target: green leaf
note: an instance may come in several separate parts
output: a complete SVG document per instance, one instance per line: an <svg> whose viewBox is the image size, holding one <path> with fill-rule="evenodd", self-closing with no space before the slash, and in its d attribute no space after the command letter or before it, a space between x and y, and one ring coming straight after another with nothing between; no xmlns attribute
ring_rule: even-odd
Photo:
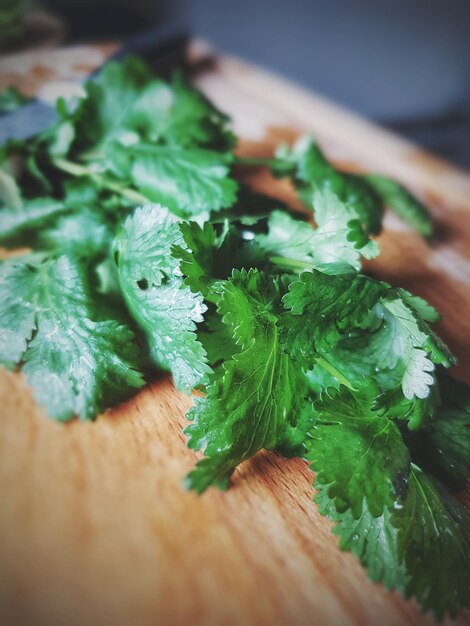
<svg viewBox="0 0 470 626"><path fill-rule="evenodd" d="M3 90L0 94L0 114L10 113L16 110L33 99L23 94L14 86L9 86Z"/></svg>
<svg viewBox="0 0 470 626"><path fill-rule="evenodd" d="M66 213L69 209L63 202L50 198L38 198L38 199L25 202L21 208L5 208L0 210L0 243L11 247L21 245L28 245L31 239L35 235L34 231L50 221L55 216Z"/></svg>
<svg viewBox="0 0 470 626"><path fill-rule="evenodd" d="M282 449L284 453L300 449L305 434L298 425L304 408L307 391L305 377L284 352L280 343L276 316L273 312L273 299L279 298L272 281L256 270L234 272L230 280L221 284L221 299L218 309L224 321L231 329L240 351L214 373L205 398L196 398L194 407L188 412L188 419L193 422L185 431L190 437L188 444L191 448L204 449L206 456L187 477L187 485L200 493L213 484L225 489L236 466L262 449Z"/></svg>
<svg viewBox="0 0 470 626"><path fill-rule="evenodd" d="M148 206L139 209L127 219L114 245L121 289L130 312L145 334L151 358L156 366L171 371L177 387L188 390L200 384L210 370L207 364L205 350L196 335L196 324L202 322L206 307L200 294L193 293L183 282L177 259L170 255L171 246L184 244L177 219L161 206Z"/></svg>
<svg viewBox="0 0 470 626"><path fill-rule="evenodd" d="M403 186L392 180L384 176L376 175L368 175L364 177L368 183L380 197L384 205L389 207L406 222L425 237L430 237L433 233L433 227L429 210L419 200L406 190Z"/></svg>
<svg viewBox="0 0 470 626"><path fill-rule="evenodd" d="M200 292L206 297L216 275L215 265L214 261L215 257L217 241L217 234L213 226L208 221L201 226L194 222L182 222L179 226L184 245L174 245L172 248L172 255L179 260L180 270L185 277L185 281L195 293Z"/></svg>
<svg viewBox="0 0 470 626"><path fill-rule="evenodd" d="M136 144L139 140L190 147L205 147L225 151L230 150L234 143L234 137L227 127L229 118L220 112L197 90L187 85L179 74L175 76L171 86L161 80L154 77L147 66L140 59L129 57L120 63L108 63L93 82L88 82L86 86L87 97L82 104L79 114L79 127L78 138L85 136L86 144L99 149L100 145L118 139L127 145Z"/></svg>
<svg viewBox="0 0 470 626"><path fill-rule="evenodd" d="M176 73L172 82L172 105L166 118L162 134L166 142L178 144L182 146L195 146L211 148L226 151L231 149L235 142L235 136L228 130L229 118L215 108L213 104L200 92L186 83L181 74Z"/></svg>
<svg viewBox="0 0 470 626"><path fill-rule="evenodd" d="M114 143L112 150L114 165L120 175L124 177L128 176L133 185L150 200L163 204L176 214L183 217L206 215L213 211L228 207L236 200L237 184L229 175L229 160L226 155L195 148L186 149L176 145L158 146L143 144L129 148L124 148Z"/></svg>
<svg viewBox="0 0 470 626"><path fill-rule="evenodd" d="M98 256L104 257L108 253L113 237L116 226L111 220L107 220L104 215L87 208L60 216L51 224L42 228L37 234L36 240L31 240L36 249L53 251L61 253L74 254L83 258L92 259Z"/></svg>
<svg viewBox="0 0 470 626"><path fill-rule="evenodd" d="M216 293L212 291L212 287L217 280L226 279L231 275L233 269L253 266L257 260L256 254L252 248L250 240L246 241L244 237L244 231L226 221L222 226L222 231L219 235L216 229L211 223L206 222L201 226L194 222L180 222L180 228L184 241L184 246L172 246L172 255L180 261L180 268L186 282L193 291L202 293L209 301L215 301L218 297Z"/></svg>
<svg viewBox="0 0 470 626"><path fill-rule="evenodd" d="M416 433L409 437L409 444L420 465L428 472L432 474L453 490L464 489L469 472L470 460L470 387L464 383L441 373L438 380L441 396L441 406L436 410L433 421L425 431Z"/></svg>
<svg viewBox="0 0 470 626"><path fill-rule="evenodd" d="M317 472L317 478L320 484L324 485L339 511L350 509L356 519L361 515L364 499L368 510L373 517L381 516L385 508L393 504L395 497L395 485L406 478L410 460L408 451L397 426L393 421L376 413L372 406L377 392L372 384L359 392L353 393L346 389L339 392L332 392L331 397L324 396L313 404L317 417L309 434L307 459L311 464L312 469Z"/></svg>
<svg viewBox="0 0 470 626"><path fill-rule="evenodd" d="M291 150L285 146L281 146L276 154L277 160L273 165L274 174L283 176L288 175L293 178L301 197L309 207L314 190L329 190L334 194L347 206L351 220L358 220L364 229L366 235L380 232L383 214L383 206L380 198L372 188L358 176L342 173L329 163L312 137L305 136L299 139Z"/></svg>
<svg viewBox="0 0 470 626"><path fill-rule="evenodd" d="M427 475L417 466L413 464L409 477L407 497L402 507L395 508L391 521L398 531L398 554L405 564L409 577L405 593L416 598L424 611L431 610L440 621L448 612L453 618L462 607L470 608L470 513L437 482Z"/></svg>
<svg viewBox="0 0 470 626"><path fill-rule="evenodd" d="M90 292L86 269L71 258L65 256L40 263L27 256L2 265L0 277L0 361L11 368L19 364L34 392L37 401L47 409L50 416L66 421L77 414L81 419L92 419L103 410L129 397L135 389L144 385L138 369L138 355L132 332L126 327L111 320L95 321L93 317L96 297Z"/></svg>
<svg viewBox="0 0 470 626"><path fill-rule="evenodd" d="M330 191L325 190L313 193L313 205L315 209L316 230L310 224L295 219L285 212L275 210L268 219L268 233L257 237L255 245L276 264L287 269L297 268L301 270L313 268L329 274L338 274L347 273L353 270L359 271L361 267L360 257L372 258L378 255L378 247L376 243L365 238L358 222L350 219L348 208Z"/></svg>
<svg viewBox="0 0 470 626"><path fill-rule="evenodd" d="M36 200L26 201L21 209L17 210L7 209L0 210L0 243L10 248L17 247L31 247L37 250L46 250L53 251L59 254L68 253L75 253L83 258L91 258L100 254L105 255L108 251L115 225L111 219L107 219L101 212L82 207L80 211L69 206L67 202L55 200L51 198L39 198Z"/></svg>
<svg viewBox="0 0 470 626"><path fill-rule="evenodd" d="M159 117L167 111L171 105L171 91L165 83L154 79L149 69L141 60L134 57L128 57L119 63L112 62L105 65L95 80L86 82L86 98L81 101L77 124L77 136L84 147L98 147L103 143L128 135L135 127L148 129L148 124L158 123Z"/></svg>
<svg viewBox="0 0 470 626"><path fill-rule="evenodd" d="M418 318L423 322L432 324L437 322L440 320L440 316L436 309L423 299L401 288L397 290L397 291L401 298L408 308L412 309Z"/></svg>
<svg viewBox="0 0 470 626"><path fill-rule="evenodd" d="M316 395L320 396L324 393L329 393L329 389L339 389L341 384L337 377L334 376L331 372L326 370L317 363L311 369L306 372L306 376L310 390Z"/></svg>
<svg viewBox="0 0 470 626"><path fill-rule="evenodd" d="M424 398L413 397L412 399L408 399L403 394L402 387L396 387L383 393L376 401L376 406L377 410L382 410L385 415L391 419L407 421L409 430L415 430L420 429L434 419L440 402L439 391L434 374L433 376L433 384L430 386L428 395ZM392 376L391 380L396 380Z"/></svg>
<svg viewBox="0 0 470 626"><path fill-rule="evenodd" d="M290 217L296 218L301 221L305 221L306 217L303 213L293 214L290 210L284 203L277 199L254 191L244 184L240 184L236 201L229 209L220 211L211 216L211 223L222 223L226 221L239 223L241 226L253 227L247 231L264 229L265 223L268 217L275 211L281 210L289 213Z"/></svg>
<svg viewBox="0 0 470 626"><path fill-rule="evenodd" d="M328 352L336 343L342 335L360 324L387 289L387 285L364 276L353 274L345 276L331 276L314 270L302 274L299 279L293 282L283 300L285 308L290 310L283 316L283 327L287 350L295 357L301 357L304 363L311 367L317 354Z"/></svg>
<svg viewBox="0 0 470 626"><path fill-rule="evenodd" d="M374 338L372 344L372 351L377 354L380 349L381 353L381 367L394 368L401 362L403 369L401 384L404 397L411 401L414 397L425 399L430 394L430 388L435 382L432 373L434 369L434 364L442 363L450 366L452 356L441 358L441 345L435 342L435 337L424 324L420 322L415 313L398 297L393 298L393 293L388 300L383 301L382 306L378 313L384 320L381 333ZM387 352L384 353L384 343L387 343Z"/></svg>
<svg viewBox="0 0 470 626"><path fill-rule="evenodd" d="M217 365L232 358L234 354L239 351L233 337L232 330L228 325L224 324L220 316L212 308L205 314L205 323L198 330L198 337L207 353L208 362L213 366Z"/></svg>
<svg viewBox="0 0 470 626"><path fill-rule="evenodd" d="M416 598L423 610L431 610L439 621L447 614L454 617L461 608L468 607L470 602L470 513L438 483L413 464L410 471L406 489L390 509L385 509L382 515L375 517L364 507L356 519L349 510L339 513L330 498L324 485L316 484L319 491L315 499L319 505L321 514L326 515L336 523L333 532L340 537L340 548L351 552L359 559L373 581L382 581L388 589L397 589L407 596Z"/></svg>
<svg viewBox="0 0 470 626"><path fill-rule="evenodd" d="M364 504L359 516L356 518L349 509L341 513L337 511L333 500L329 497L327 488L318 483L314 486L319 490L314 500L318 504L320 513L326 516L335 523L333 531L339 538L339 546L341 550L352 552L366 569L370 579L375 582L382 582L388 590L398 589L404 594L408 578L405 565L401 562L398 554L397 535L397 530L391 523L392 512L386 508L380 516L373 516Z"/></svg>
<svg viewBox="0 0 470 626"><path fill-rule="evenodd" d="M436 336L418 313L416 308L411 308L407 303L417 305L418 300L411 301L406 292L389 288L377 303L371 306L369 315L359 324L360 328L340 337L337 343L328 354L328 360L335 367L354 385L361 384L365 377L374 378L382 392L392 392L399 388L401 393L386 393L382 399L382 404L395 418L404 419L408 413L411 427L416 429L432 417L434 400L431 396L435 387L435 365L441 364L448 367L455 361L447 348ZM425 308L422 300L421 309L429 318L434 317L430 307ZM402 299L404 293L407 301Z"/></svg>

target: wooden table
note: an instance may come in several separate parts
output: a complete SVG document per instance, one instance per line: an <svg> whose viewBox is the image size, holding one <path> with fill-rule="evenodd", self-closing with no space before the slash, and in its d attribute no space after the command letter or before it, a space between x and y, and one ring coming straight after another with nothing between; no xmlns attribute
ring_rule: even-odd
<svg viewBox="0 0 470 626"><path fill-rule="evenodd" d="M183 490L181 480L198 456L187 449L182 432L190 399L175 392L168 378L149 386L127 403L105 414L95 423L54 424L35 403L21 376L0 371L0 623L9 626L152 626L195 625L376 626L433 624L411 603L371 582L353 556L339 550L329 522L318 514L312 500L312 476L302 460L286 461L264 452L238 470L227 494L212 489L201 497ZM206 94L233 117L235 130L243 139L238 151L245 155L269 155L281 140L291 141L302 131L312 131L330 156L352 170L370 169L396 177L429 203L438 226L438 239L431 249L392 214L385 218L386 231L379 239L383 254L370 265L377 275L425 297L441 311L444 320L438 329L461 361L457 374L469 380L470 368L470 218L470 176L321 98L239 60L217 56L212 65L197 74L196 81ZM76 78L100 63L114 46L76 48L2 60L3 86L12 82L46 97L58 87L50 81ZM260 190L295 202L288 183L273 180L261 169L250 176L250 182ZM201 57L201 43L192 45L191 58ZM468 612L457 623L470 624Z"/></svg>

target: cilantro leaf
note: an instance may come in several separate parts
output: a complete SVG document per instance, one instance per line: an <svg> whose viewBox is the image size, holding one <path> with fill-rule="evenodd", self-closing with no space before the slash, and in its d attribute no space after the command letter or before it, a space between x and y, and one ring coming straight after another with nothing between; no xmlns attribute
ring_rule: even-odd
<svg viewBox="0 0 470 626"><path fill-rule="evenodd" d="M74 254L83 258L92 259L99 256L104 257L108 252L112 241L116 226L113 220L107 219L103 214L84 207L79 211L75 211L61 215L49 225L45 225L40 231L36 231L36 239L30 239L35 248L41 250L49 250L61 253Z"/></svg>
<svg viewBox="0 0 470 626"><path fill-rule="evenodd" d="M206 307L200 294L194 293L183 282L177 259L170 255L171 246L184 244L177 219L161 206L148 206L139 209L127 219L114 244L114 248L117 261L120 287L130 312L145 334L151 358L155 365L172 372L176 386L187 390L200 384L210 370L206 362L206 352L196 336L196 324L202 321Z"/></svg>
<svg viewBox="0 0 470 626"><path fill-rule="evenodd" d="M105 255L108 251L115 225L114 220L106 216L102 212L94 211L86 207L76 210L66 201L58 201L51 198L41 198L36 200L26 201L21 209L16 210L10 209L0 210L0 243L10 248L21 246L31 247L37 250L47 250L54 251L59 254L68 253L76 253L84 258L91 258L100 254Z"/></svg>
<svg viewBox="0 0 470 626"><path fill-rule="evenodd" d="M368 183L380 197L384 205L389 206L398 215L418 232L425 237L430 237L433 233L433 228L429 210L415 197L401 185L394 181L384 176L376 175L368 175L364 177Z"/></svg>
<svg viewBox="0 0 470 626"><path fill-rule="evenodd" d="M371 385L354 394L347 389L334 393L329 397L324 396L313 404L317 417L309 435L307 459L311 464L312 469L317 472L318 481L326 487L329 496L334 499L338 512L350 508L355 519L359 517L363 509L363 500L365 500L367 509L374 517L382 515L385 508L393 504L395 497L395 484L401 481L406 476L410 462L408 450L397 426L393 421L376 413L372 407L376 393L375 386Z"/></svg>
<svg viewBox="0 0 470 626"><path fill-rule="evenodd" d="M0 114L10 113L16 110L33 99L29 97L20 92L15 86L9 86L0 92Z"/></svg>
<svg viewBox="0 0 470 626"><path fill-rule="evenodd" d="M86 96L80 103L77 118L77 135L82 145L88 148L116 139L137 127L145 128L169 108L171 100L170 90L165 83L154 79L148 67L137 57L128 57L119 63L107 63L93 81L88 81L85 86Z"/></svg>
<svg viewBox="0 0 470 626"><path fill-rule="evenodd" d="M227 129L228 118L214 107L198 90L187 85L180 74L176 74L171 85L153 76L149 69L139 58L128 57L120 63L108 63L94 80L87 83L86 88L87 96L81 106L78 118L79 129L78 136L85 136L88 145L98 145L118 139L130 140L133 136L145 141L173 144L188 147L207 147L228 150L233 147L234 137Z"/></svg>
<svg viewBox="0 0 470 626"><path fill-rule="evenodd" d="M350 510L338 512L324 485L316 484L319 491L315 499L319 505L320 512L336 522L334 533L340 536L340 549L351 551L367 569L370 578L375 581L382 581L387 588L400 590L406 597L415 597L423 610L431 610L439 621L448 613L454 618L460 608L470 606L470 513L437 482L427 475L416 465L412 463L404 493L399 496L392 507L384 509L383 515L374 518L364 507L356 519Z"/></svg>
<svg viewBox="0 0 470 626"><path fill-rule="evenodd" d="M231 329L228 325L224 324L220 316L213 308L208 310L205 316L205 322L198 330L198 337L207 353L208 362L213 366L228 360L233 357L233 355L239 351L233 337Z"/></svg>
<svg viewBox="0 0 470 626"><path fill-rule="evenodd" d="M335 345L332 341L326 356L330 365L344 376L351 386L361 386L366 378L374 379L381 392L378 404L392 419L407 419L411 429L419 428L434 416L438 398L435 375L435 365L450 366L454 361L448 350L434 334L418 311L419 308L429 319L435 319L434 310L421 299L411 300L408 293L383 285L384 290L375 305L372 301L369 311L362 319L357 318L348 333L342 332L338 337ZM407 303L414 304L418 309L409 307ZM296 336L292 328L293 343ZM302 340L298 346L302 350Z"/></svg>
<svg viewBox="0 0 470 626"><path fill-rule="evenodd" d="M115 169L121 177L128 178L137 189L152 201L161 203L181 217L207 215L211 212L230 206L235 200L238 185L229 175L229 159L226 155L207 150L192 148L185 149L177 145L159 146L141 143L131 147L123 147L113 143L112 154Z"/></svg>
<svg viewBox="0 0 470 626"><path fill-rule="evenodd" d="M384 320L381 329L381 333L376 335L371 341L372 351L376 354L381 351L381 366L391 370L402 364L401 384L404 396L409 400L415 398L426 398L430 392L430 388L435 381L432 375L435 364L443 364L448 367L452 363L453 357L429 329L405 303L401 298L392 294L378 306L379 314ZM388 352L384 355L384 337L388 347Z"/></svg>
<svg viewBox="0 0 470 626"><path fill-rule="evenodd" d="M320 513L335 522L333 533L339 537L339 546L341 550L352 552L366 569L370 579L375 582L382 582L388 590L396 589L404 593L408 578L404 563L400 560L398 552L397 530L391 523L392 512L386 507L380 516L373 516L363 503L359 516L356 519L349 508L341 513L337 511L333 500L329 497L327 487L320 485L317 480L315 486L318 490L314 500L318 504Z"/></svg>
<svg viewBox="0 0 470 626"><path fill-rule="evenodd" d="M329 189L313 193L313 204L315 208L316 230L310 224L295 219L285 212L275 210L268 219L268 234L257 236L256 243L262 252L269 255L272 262L287 269L293 268L306 269L314 268L326 273L333 274L349 273L352 269L359 271L361 267L360 256L371 259L378 254L378 248L376 243L365 238L359 223L350 219L349 213L345 205Z"/></svg>
<svg viewBox="0 0 470 626"><path fill-rule="evenodd" d="M443 482L453 490L464 488L470 464L470 387L462 382L442 374L439 377L439 387L441 395L441 406L436 409L434 418L425 431L414 433L409 437L409 445L420 466Z"/></svg>
<svg viewBox="0 0 470 626"><path fill-rule="evenodd" d="M202 293L205 297L212 298L216 297L214 293L208 294L217 279L227 279L231 274L233 269L237 269L254 266L258 260L256 253L250 245L252 241L245 241L243 232L236 227L225 220L222 230L219 234L212 223L206 222L201 226L195 222L180 222L180 230L184 240L184 246L176 245L172 247L172 255L180 260L180 268L185 277L185 281L193 291Z"/></svg>
<svg viewBox="0 0 470 626"><path fill-rule="evenodd" d="M37 401L46 408L51 416L65 421L77 414L81 419L93 419L98 413L128 397L144 383L138 369L138 354L131 329L110 320L98 321L93 320L94 303L89 287L86 269L70 257L63 256L56 260L35 261L34 257L26 256L2 265L0 280L0 361L11 369L19 364L34 392Z"/></svg>
<svg viewBox="0 0 470 626"><path fill-rule="evenodd" d="M280 343L276 316L273 311L273 282L256 270L234 272L232 278L220 286L221 296L219 310L225 324L230 326L240 351L214 373L205 398L196 398L194 407L188 412L188 418L193 423L184 430L189 436L188 446L197 449L204 449L206 456L187 477L187 485L200 493L213 484L225 489L236 466L263 448L288 450L299 449L304 435L297 427L304 405L307 392L305 377L284 352Z"/></svg>
<svg viewBox="0 0 470 626"><path fill-rule="evenodd" d="M201 226L194 222L185 223L183 221L179 226L184 245L173 245L172 250L172 255L180 261L179 265L182 273L185 277L185 281L195 293L200 292L206 297L215 276L215 266L214 259L217 242L217 234L213 226L208 221Z"/></svg>
<svg viewBox="0 0 470 626"><path fill-rule="evenodd" d="M422 320L422 322L432 324L437 322L440 320L440 316L436 310L436 309L423 299L403 289L399 288L397 291L399 295L407 307L413 310L417 318Z"/></svg>
<svg viewBox="0 0 470 626"><path fill-rule="evenodd" d="M184 80L181 73L176 73L173 79L171 87L172 91L172 106L165 120L163 136L167 143L176 143L182 146L195 146L204 147L227 151L233 147L236 137L228 130L229 118L214 107L201 92L187 84Z"/></svg>
<svg viewBox="0 0 470 626"><path fill-rule="evenodd" d="M277 159L272 165L274 174L283 176L288 175L293 178L301 197L308 207L311 203L312 193L316 190L329 190L341 200L347 207L351 220L358 220L367 235L371 233L380 233L383 214L383 206L379 196L364 180L357 176L340 172L329 163L312 137L305 136L299 139L291 150L286 146L281 146L275 155Z"/></svg>
<svg viewBox="0 0 470 626"><path fill-rule="evenodd" d="M304 363L311 367L317 354L326 352L334 346L342 334L360 324L388 288L385 284L361 275L333 276L314 270L310 272L304 272L299 279L291 283L288 293L283 298L284 307L290 311L283 316L283 327L285 340L288 351L295 357L301 357Z"/></svg>
<svg viewBox="0 0 470 626"><path fill-rule="evenodd" d="M27 245L30 237L35 235L31 232L42 226L46 223L50 222L51 218L68 211L69 209L64 202L56 200L52 198L38 198L38 199L25 202L21 208L5 208L0 211L0 243L10 246Z"/></svg>
<svg viewBox="0 0 470 626"><path fill-rule="evenodd" d="M426 474L415 464L410 470L407 495L403 505L395 508L391 521L398 531L397 543L399 556L404 561L409 577L406 587L406 595L416 597L423 610L432 610L437 619L442 619L447 612L454 618L460 608L470 608L470 513L437 482Z"/></svg>

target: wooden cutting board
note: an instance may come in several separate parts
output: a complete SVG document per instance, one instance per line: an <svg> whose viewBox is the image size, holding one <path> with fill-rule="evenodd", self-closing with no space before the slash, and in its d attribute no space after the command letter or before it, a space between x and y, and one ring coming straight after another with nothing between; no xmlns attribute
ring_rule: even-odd
<svg viewBox="0 0 470 626"><path fill-rule="evenodd" d="M181 481L198 457L186 448L182 430L191 400L175 391L169 378L154 383L129 402L101 416L96 423L54 424L35 403L21 375L0 372L0 623L10 626L171 626L175 625L338 626L386 626L433 624L415 605L369 581L354 557L339 550L329 522L318 514L312 500L312 476L302 460L286 460L264 452L238 469L231 488L226 494L212 489L201 497L183 490ZM235 130L242 138L238 152L245 155L270 155L280 140L292 141L301 132L313 132L329 155L348 169L379 171L397 178L429 203L438 227L437 241L431 248L396 218L388 214L380 241L382 256L369 265L376 275L426 298L441 311L444 320L438 329L461 361L456 374L470 381L470 176L340 108L273 75L235 59L217 56L196 73L195 81L220 108L233 116ZM82 47L3 59L0 88L12 83L47 98L65 87L55 81L74 80L101 63L114 46ZM248 176L254 187L296 204L289 184L273 180L261 169ZM206 53L199 42L190 49L194 62ZM457 624L470 624L470 612L457 620Z"/></svg>

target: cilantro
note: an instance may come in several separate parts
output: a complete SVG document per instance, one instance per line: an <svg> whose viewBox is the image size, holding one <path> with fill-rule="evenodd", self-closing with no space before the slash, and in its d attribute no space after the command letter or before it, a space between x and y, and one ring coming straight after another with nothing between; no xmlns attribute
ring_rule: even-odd
<svg viewBox="0 0 470 626"><path fill-rule="evenodd" d="M97 147L114 140L129 138L133 134L145 141L158 142L188 147L204 147L228 150L233 146L234 138L228 128L228 118L217 110L199 91L187 85L180 74L175 75L172 85L154 78L149 69L142 61L134 57L128 57L120 63L108 63L93 82L89 82L86 87L87 96L80 108L78 118L78 137L88 146Z"/></svg>
<svg viewBox="0 0 470 626"><path fill-rule="evenodd" d="M399 506L392 516L392 523L398 530L397 542L398 552L406 567L409 577L406 587L406 594L416 598L424 610L432 610L438 619L442 619L446 613L455 616L460 608L470 608L470 513L438 483L415 465L410 470L407 495L404 504Z"/></svg>
<svg viewBox="0 0 470 626"><path fill-rule="evenodd" d="M149 135L154 133L160 116L165 115L171 104L171 93L169 88L163 81L155 80L147 66L138 58L128 57L120 63L108 63L94 81L90 81L85 85L86 97L79 105L77 119L77 139L87 148L97 149L105 143L140 128Z"/></svg>
<svg viewBox="0 0 470 626"><path fill-rule="evenodd" d="M14 111L23 105L31 101L33 99L23 94L14 86L11 86L4 89L0 94L0 114L10 113ZM1 24L1 17L0 22Z"/></svg>
<svg viewBox="0 0 470 626"><path fill-rule="evenodd" d="M315 500L319 507L320 512L330 518L335 524L333 531L335 535L339 536L339 545L341 550L350 551L357 557L365 568L372 581L377 582L382 582L387 589L397 589L404 593L408 577L405 564L401 562L398 554L397 535L397 530L391 522L392 512L386 507L380 516L373 516L363 503L359 514L356 518L349 509L339 513L325 488L324 489L317 480L316 487L318 491Z"/></svg>
<svg viewBox="0 0 470 626"><path fill-rule="evenodd" d="M297 188L300 197L308 207L311 203L312 193L316 190L330 190L347 206L351 219L358 220L367 235L380 233L383 214L385 207L389 207L423 236L428 237L434 233L429 210L420 201L394 180L377 174L361 176L342 172L329 162L313 138L307 136L301 138L291 149L285 145L280 146L274 159L257 159L254 164L270 166L275 175L281 177L291 177ZM240 159L241 163L250 163L250 159Z"/></svg>
<svg viewBox="0 0 470 626"><path fill-rule="evenodd" d="M26 244L28 239L28 231L32 231L30 236L34 236L34 231L50 221L51 217L67 212L68 208L63 202L50 198L44 198L31 201L26 203L20 208L4 208L0 213L0 242L5 243L10 246L17 246Z"/></svg>
<svg viewBox="0 0 470 626"><path fill-rule="evenodd" d="M448 612L454 617L459 607L469 606L470 514L445 488L423 472L415 463L410 464L406 446L393 422L384 417L374 418L367 406L359 409L357 398L348 397L346 403L338 401L339 395L322 401L317 410L320 417L313 431L313 440L308 444L311 448L307 456L319 470L317 475L318 501L322 513L329 516L336 524L334 532L340 536L340 547L351 551L359 558L373 580L383 580L387 588L397 588L407 596L414 596L424 609L431 609L439 620ZM327 429L332 429L331 435L327 436Z"/></svg>
<svg viewBox="0 0 470 626"><path fill-rule="evenodd" d="M314 472L320 513L331 518L342 549L352 551L373 579L414 599L440 619L470 605L470 515L454 496L466 483L470 461L470 388L444 373L456 360L431 328L440 318L435 309L421 298L362 273L361 261L376 258L380 249L371 236L380 232L385 206L389 206L426 238L433 233L428 210L401 185L380 175L352 175L331 164L312 137L301 138L292 148L281 146L272 159L245 159L234 156L235 139L228 118L177 73L169 83L155 77L142 60L130 58L108 65L85 87L82 99L57 102L58 122L38 136L3 146L0 151L0 244L6 248L27 247L32 251L0 261L0 361L8 368L21 370L49 415L61 420L95 418L101 411L129 397L143 384L142 367L151 375L156 367L172 373L176 388L201 391L188 413L188 446L206 454L186 479L187 486L201 492L213 485L226 489L237 466L265 449L306 459ZM306 211L293 213L283 203L240 184L236 164L269 166L275 175L290 178Z"/></svg>
<svg viewBox="0 0 470 626"><path fill-rule="evenodd" d="M360 323L375 305L386 289L386 285L363 276L354 274L345 276L330 276L318 271L304 272L298 280L293 281L289 287L289 291L283 298L284 305L290 312L284 315L285 340L289 350L294 356L301 357L307 366L312 366L317 355L329 351L338 341L342 333L347 333Z"/></svg>
<svg viewBox="0 0 470 626"><path fill-rule="evenodd" d="M209 290L216 272L214 261L214 253L216 248L217 238L217 234L213 226L208 221L201 226L194 222L180 224L180 231L185 244L182 245L174 244L172 248L172 255L179 260L179 264L181 271L185 276L185 281L195 293L200 292L206 297Z"/></svg>
<svg viewBox="0 0 470 626"><path fill-rule="evenodd" d="M123 148L116 144L112 145L113 159L118 162L117 167L119 175L127 179L142 193L152 201L162 203L178 215L184 217L195 216L228 207L235 201L237 185L229 176L228 159L213 152L196 148L187 149L179 146L153 146L140 143L135 146Z"/></svg>
<svg viewBox="0 0 470 626"><path fill-rule="evenodd" d="M182 241L177 220L164 208L148 206L140 209L127 219L120 234L116 239L114 247L118 270L119 282L128 307L132 315L146 335L151 358L157 367L171 371L177 387L187 389L199 385L209 369L206 363L206 352L195 335L196 323L203 321L203 314L206 309L201 295L193 293L184 283L176 260L170 254L170 246Z"/></svg>
<svg viewBox="0 0 470 626"><path fill-rule="evenodd" d="M240 351L223 364L223 368L215 373L208 387L206 398L196 398L194 407L188 412L188 417L193 423L185 429L190 438L188 443L189 447L197 449L204 448L207 458L199 462L195 470L188 475L188 485L200 492L212 484L225 488L235 467L261 449L296 448L302 443L301 430L296 428L307 391L305 378L301 372L291 364L280 343L276 317L274 313L276 293L275 286L258 272L234 272L232 278L220 287L221 293L219 309L223 322L230 327Z"/></svg>
<svg viewBox="0 0 470 626"><path fill-rule="evenodd" d="M429 210L416 198L411 194L402 186L390 179L383 176L375 175L369 175L364 178L380 197L384 205L389 206L403 219L424 236L428 237L432 235L433 231Z"/></svg>
<svg viewBox="0 0 470 626"><path fill-rule="evenodd" d="M461 382L448 376L441 375L439 379L440 397L431 422L424 431L413 433L409 439L409 444L413 454L419 461L420 465L452 489L464 489L470 463L470 391L468 386Z"/></svg>
<svg viewBox="0 0 470 626"><path fill-rule="evenodd" d="M314 140L310 137L302 137L291 150L286 146L281 146L276 155L277 159L273 164L274 173L282 176L287 174L292 177L301 197L308 205L315 190L330 190L344 203L347 208L351 220L358 220L367 234L380 232L383 209L382 202L373 189L359 177L349 174L341 173L329 163Z"/></svg>
<svg viewBox="0 0 470 626"><path fill-rule="evenodd" d="M55 260L44 260L41 264L25 257L3 265L0 276L0 361L12 369L21 363L21 368L33 389L38 402L47 408L49 415L61 420L67 420L77 414L83 419L95 418L98 413L128 397L144 383L138 369L138 352L133 343L133 334L129 329L111 320L95 320L93 314L94 306L85 270L71 258L63 256Z"/></svg>
<svg viewBox="0 0 470 626"><path fill-rule="evenodd" d="M335 522L334 533L340 537L340 549L351 551L367 569L370 578L375 581L382 581L388 589L397 589L408 597L414 597L425 610L432 610L437 619L442 619L446 613L455 616L460 608L469 607L470 593L470 513L438 483L427 475L417 466L412 463L404 495L399 497L391 508L385 509L382 515L374 517L364 507L355 518L349 509L344 512L338 512L322 485L318 484L319 492L315 498L322 514L326 515Z"/></svg>
<svg viewBox="0 0 470 626"><path fill-rule="evenodd" d="M385 507L389 507L394 501L394 485L407 476L409 464L409 453L396 424L386 417L377 414L371 407L377 391L370 385L363 391L355 394L346 389L329 397L325 397L315 404L315 411L318 416L310 433L308 459L316 473L320 483L327 486L328 495L334 500L338 511L350 509L354 517L359 517L363 508L363 500L368 511L375 517L382 515Z"/></svg>
<svg viewBox="0 0 470 626"><path fill-rule="evenodd" d="M297 268L301 270L314 268L330 274L338 274L360 269L360 256L370 259L378 255L378 248L376 243L365 238L358 220L351 220L346 206L330 190L316 191L313 195L313 203L317 228L313 229L310 224L292 218L287 212L273 211L268 220L268 234L258 236L257 244L265 254L269 255L272 262L286 269Z"/></svg>
<svg viewBox="0 0 470 626"><path fill-rule="evenodd" d="M162 130L167 142L181 145L223 149L230 150L234 145L235 137L229 129L229 118L218 110L197 90L190 87L183 78L182 74L178 73L174 76L172 84L173 99L171 108Z"/></svg>

